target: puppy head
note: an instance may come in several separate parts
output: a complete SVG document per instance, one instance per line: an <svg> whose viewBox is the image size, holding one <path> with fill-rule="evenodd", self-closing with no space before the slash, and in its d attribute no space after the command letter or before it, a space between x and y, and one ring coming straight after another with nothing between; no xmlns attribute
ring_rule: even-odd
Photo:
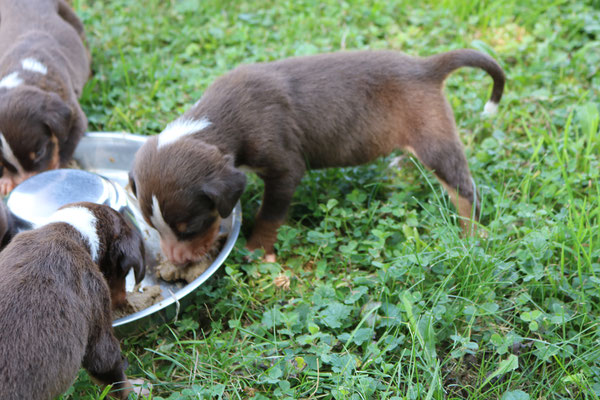
<svg viewBox="0 0 600 400"><path fill-rule="evenodd" d="M185 138L166 146L160 146L156 136L146 142L136 155L132 172L130 174L130 185L140 204L141 210L148 224L158 230L161 238L161 247L166 257L175 264L183 264L198 260L208 251L215 240L219 230L220 219L229 216L244 190L246 183L245 174L234 166L234 159L229 155L225 155L215 146L196 140Z"/></svg>
<svg viewBox="0 0 600 400"><path fill-rule="evenodd" d="M64 101L55 93L45 92L35 87L22 85L10 89L0 88L0 137L2 149L3 178L12 180L13 187L34 174L47 170L58 168L60 164L59 151L60 145L67 140L72 122L72 111Z"/></svg>
<svg viewBox="0 0 600 400"><path fill-rule="evenodd" d="M113 308L125 303L125 277L133 267L136 283L141 282L145 274L145 251L142 236L125 217L108 206L85 202L70 204L61 208L57 213L64 212L62 221L72 224L87 240L90 245L92 257L98 265L106 280L111 291L111 297ZM85 213L80 215L73 214L73 221L69 220L69 210L80 209Z"/></svg>

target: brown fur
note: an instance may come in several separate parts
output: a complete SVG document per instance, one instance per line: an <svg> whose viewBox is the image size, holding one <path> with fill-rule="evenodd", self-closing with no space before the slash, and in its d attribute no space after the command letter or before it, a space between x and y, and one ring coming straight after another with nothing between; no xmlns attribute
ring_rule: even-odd
<svg viewBox="0 0 600 400"><path fill-rule="evenodd" d="M90 208L97 219L96 227L100 242L97 265L92 260L88 243L77 230L67 223L53 223L17 235L0 255L0 392L4 400L39 399L52 399L67 390L75 378L80 367L84 367L95 380L105 385L114 384L115 397L125 399L131 390L131 386L124 373L127 364L121 355L119 344L113 333L109 284L114 276L119 278L133 266L137 269L143 264L143 246L140 234L132 230L121 215L108 207L89 203L76 203L66 207L79 206Z"/></svg>
<svg viewBox="0 0 600 400"><path fill-rule="evenodd" d="M425 58L416 58L392 51L341 52L242 66L216 80L207 90L199 102L183 114L182 118L197 120L207 118L212 124L197 133L157 150L157 138L149 139L136 155L131 177L144 214L148 219L152 212L152 195L156 196L165 220L174 231L176 222L201 220L217 209L223 218L228 215L243 191L245 182L238 167L243 165L254 169L265 183L263 202L257 217L256 228L248 241L248 248L262 247L269 253L273 252L277 228L284 221L294 192L306 169L359 165L388 154L395 149L409 150L434 173L445 186L458 192L453 198L463 219L470 220L475 194L468 166L456 128L453 113L443 93L443 81L449 73L462 66L480 67L494 78L492 101L499 102L504 85L504 72L492 58L474 50L462 49Z"/></svg>
<svg viewBox="0 0 600 400"><path fill-rule="evenodd" d="M0 250L4 248L10 241L16 233L16 224L12 215L4 202L0 200Z"/></svg>
<svg viewBox="0 0 600 400"><path fill-rule="evenodd" d="M90 74L90 56L84 42L85 36L82 23L64 0L0 0L0 80L15 71L24 82L15 88L0 88L0 132L5 138L26 174L18 173L16 166L3 157L4 172L2 190L4 194L30 174L66 165L71 158L77 144L87 128L87 119L77 101ZM21 68L21 60L32 57L47 67L47 75Z"/></svg>

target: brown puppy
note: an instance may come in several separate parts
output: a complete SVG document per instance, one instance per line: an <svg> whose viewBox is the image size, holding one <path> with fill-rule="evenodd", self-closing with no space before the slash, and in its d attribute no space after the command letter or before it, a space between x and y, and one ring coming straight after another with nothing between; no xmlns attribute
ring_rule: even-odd
<svg viewBox="0 0 600 400"><path fill-rule="evenodd" d="M80 367L84 367L95 380L105 385L112 384L118 398L126 399L132 387L124 374L127 362L122 358L118 341L114 336L112 327L111 294L118 291L130 268L134 268L137 282L144 276L144 249L141 235L117 212L106 206L89 203L74 203L59 210L48 219L48 223L34 230L18 234L0 254L0 397L5 400L38 399L52 399L67 390L75 378Z"/></svg>
<svg viewBox="0 0 600 400"><path fill-rule="evenodd" d="M0 0L0 140L2 147L2 159L3 173L0 179L0 194L5 195L17 184L36 173L64 166L71 158L76 146L87 127L87 120L78 102L82 89L90 74L90 56L84 44L83 26L75 14L63 0Z"/></svg>
<svg viewBox="0 0 600 400"><path fill-rule="evenodd" d="M452 110L443 93L443 82L450 72L463 66L482 68L492 76L495 85L485 110L495 110L502 95L505 79L502 69L491 57L474 50L463 49L423 58L413 58L398 52L384 51L341 52L242 66L215 81L196 104L157 136L149 139L137 153L130 179L145 217L160 233L164 252L174 263L184 263L199 258L214 239L221 217L228 216L245 188L245 176L238 167L247 165L263 179L265 187L263 200L252 235L247 244L249 249L262 248L272 255L277 229L284 221L294 192L306 169L358 165L388 154L395 149L406 149L433 171L449 193L463 220L463 227L468 231L473 205L479 206L464 152L458 136Z"/></svg>

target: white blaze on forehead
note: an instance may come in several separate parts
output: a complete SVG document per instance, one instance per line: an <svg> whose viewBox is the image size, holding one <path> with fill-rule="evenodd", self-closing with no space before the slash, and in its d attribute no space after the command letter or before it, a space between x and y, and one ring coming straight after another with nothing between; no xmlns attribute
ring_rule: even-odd
<svg viewBox="0 0 600 400"><path fill-rule="evenodd" d="M18 76L18 72L13 72L11 73L0 80L0 88L8 88L8 89L16 87L22 84L23 80Z"/></svg>
<svg viewBox="0 0 600 400"><path fill-rule="evenodd" d="M16 168L19 174L24 175L25 171L16 157L13 152L9 144L0 131L0 141L2 146L2 150L3 158Z"/></svg>
<svg viewBox="0 0 600 400"><path fill-rule="evenodd" d="M69 207L58 210L45 220L38 226L47 225L53 223L63 222L72 226L81 233L81 234L87 241L90 247L90 252L94 262L98 262L97 258L99 249L99 239L96 228L96 217L88 208L82 207Z"/></svg>
<svg viewBox="0 0 600 400"><path fill-rule="evenodd" d="M184 137L202 130L211 125L211 122L205 117L199 120L195 120L180 118L172 122L159 134L157 148L159 149L164 146L171 144Z"/></svg>
<svg viewBox="0 0 600 400"><path fill-rule="evenodd" d="M175 238L175 234L170 227L166 222L163 217L158 200L154 194L152 197L152 214L150 220L155 229L158 231L161 237L166 238L166 237Z"/></svg>
<svg viewBox="0 0 600 400"><path fill-rule="evenodd" d="M47 68L44 64L37 60L33 58L26 58L21 61L21 65L24 70L27 70L39 73L45 75L47 74Z"/></svg>

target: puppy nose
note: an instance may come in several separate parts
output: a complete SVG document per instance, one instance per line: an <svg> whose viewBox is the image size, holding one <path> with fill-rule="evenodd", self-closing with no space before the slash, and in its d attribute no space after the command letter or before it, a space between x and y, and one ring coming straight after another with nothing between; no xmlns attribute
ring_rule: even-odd
<svg viewBox="0 0 600 400"><path fill-rule="evenodd" d="M195 257L194 253L183 244L177 242L175 243L167 243L161 240L161 247L165 256L166 256L169 261L176 265L184 265L190 262L195 261Z"/></svg>

